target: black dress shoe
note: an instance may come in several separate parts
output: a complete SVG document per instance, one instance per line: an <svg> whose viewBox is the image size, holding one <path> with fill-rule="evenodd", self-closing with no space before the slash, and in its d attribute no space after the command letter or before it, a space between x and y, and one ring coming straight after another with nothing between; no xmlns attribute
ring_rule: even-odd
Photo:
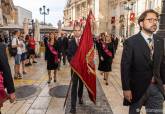
<svg viewBox="0 0 165 114"><path fill-rule="evenodd" d="M33 61L33 63L38 63L35 61Z"/></svg>
<svg viewBox="0 0 165 114"><path fill-rule="evenodd" d="M75 114L76 114L76 109L75 108L71 108L70 113Z"/></svg>
<svg viewBox="0 0 165 114"><path fill-rule="evenodd" d="M31 63L27 63L27 64L24 65L26 66L31 66L32 64Z"/></svg>
<svg viewBox="0 0 165 114"><path fill-rule="evenodd" d="M83 104L83 99L81 97L79 100L79 104Z"/></svg>

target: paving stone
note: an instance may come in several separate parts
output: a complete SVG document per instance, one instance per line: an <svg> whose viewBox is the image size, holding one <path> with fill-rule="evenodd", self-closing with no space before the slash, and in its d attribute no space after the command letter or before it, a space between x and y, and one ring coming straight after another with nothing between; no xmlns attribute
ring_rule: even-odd
<svg viewBox="0 0 165 114"><path fill-rule="evenodd" d="M68 87L70 86L66 85L61 85L54 87L50 89L49 94L53 97L61 98L65 98L65 97L67 93Z"/></svg>
<svg viewBox="0 0 165 114"><path fill-rule="evenodd" d="M23 76L23 80L13 80L15 81L15 85L18 87L26 85L33 85L41 88L42 92L34 94L32 95L36 97L31 97L24 100L18 101L15 102L17 103L10 104L8 100L6 103L5 101L4 106L1 110L2 110L2 114L69 114L70 106L70 94L66 105L66 109L64 111L63 108L64 98L59 98L50 96L49 92L52 87L54 87L62 85L68 85L70 80L70 69L69 64L65 66L61 65L61 69L57 73L57 82L55 83L47 84L48 76L46 67L46 63L44 59L45 58L39 58L41 59L37 59L38 63L32 66L28 67L26 67L27 74ZM110 74L109 80L109 84L110 85L106 86L102 76L101 76L98 71L97 76L98 78L100 83L97 82L97 102L95 106L88 98L87 90L84 88L84 104L80 106L81 105L77 104L77 114L127 114L128 112L127 110L125 111L123 106L122 105L121 85L120 74L119 70L120 70L120 56L121 51L117 52L117 56L115 56L114 62L112 66L113 66L113 70ZM11 59L11 68L13 68L13 59ZM65 89L63 92L66 93ZM101 83L101 88L100 86Z"/></svg>
<svg viewBox="0 0 165 114"><path fill-rule="evenodd" d="M113 114L111 108L110 104L108 103L107 98L106 98L102 88L99 81L97 79L97 90L96 105L92 102L90 100L88 96L87 90L84 86L83 101L84 101L83 105L79 105L77 102L76 113L79 114ZM71 106L71 93L69 93L69 95L66 105L65 114L70 114L70 111L69 113Z"/></svg>
<svg viewBox="0 0 165 114"><path fill-rule="evenodd" d="M42 89L38 87L33 85L26 85L22 86L16 87L16 92L15 92L17 100L23 100L28 99L37 95L41 90Z"/></svg>

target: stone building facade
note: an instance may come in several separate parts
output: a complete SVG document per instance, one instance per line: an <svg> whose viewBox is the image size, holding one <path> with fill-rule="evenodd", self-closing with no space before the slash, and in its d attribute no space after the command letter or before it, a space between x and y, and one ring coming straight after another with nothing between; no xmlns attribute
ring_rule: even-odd
<svg viewBox="0 0 165 114"><path fill-rule="evenodd" d="M14 5L12 0L0 0L0 25L3 26L9 24L15 24L16 22L16 14L17 16Z"/></svg>
<svg viewBox="0 0 165 114"><path fill-rule="evenodd" d="M96 26L95 34L98 34L102 32L106 32L110 34L115 34L118 36L127 37L132 35L138 32L139 31L139 27L137 21L137 20L139 16L144 10L149 9L153 9L159 12L160 14L161 8L161 1L163 0L92 0L92 9L95 16L95 22ZM89 8L87 2L89 0L68 0L67 4L64 10L64 26L73 26L73 25L75 21L79 21L84 17L86 18Z"/></svg>
<svg viewBox="0 0 165 114"><path fill-rule="evenodd" d="M66 6L64 10L64 26L66 27L70 26L70 27L74 26L74 25L77 21L83 23L84 23L84 22L86 18L90 8L91 8L95 17L95 25L96 25L95 27L94 34L98 34L98 33L107 31L108 25L108 12L109 6L107 5L109 1L107 0L91 0L91 2L92 2L90 6L89 7L88 1L90 0L68 0Z"/></svg>
<svg viewBox="0 0 165 114"><path fill-rule="evenodd" d="M15 6L17 14L17 20L16 20L18 25L21 26L23 26L23 24L26 18L29 22L30 21L32 20L32 12L24 8L19 6Z"/></svg>
<svg viewBox="0 0 165 114"><path fill-rule="evenodd" d="M87 0L68 0L66 6L64 10L64 19L63 17L64 21L64 26L73 26L75 22L79 22L86 18L88 11L88 9Z"/></svg>
<svg viewBox="0 0 165 114"><path fill-rule="evenodd" d="M141 13L147 9L153 9L160 13L161 11L161 0L110 0L109 4L110 8L109 14L108 32L114 34L124 37L128 37L138 32L139 32L139 26L137 21Z"/></svg>

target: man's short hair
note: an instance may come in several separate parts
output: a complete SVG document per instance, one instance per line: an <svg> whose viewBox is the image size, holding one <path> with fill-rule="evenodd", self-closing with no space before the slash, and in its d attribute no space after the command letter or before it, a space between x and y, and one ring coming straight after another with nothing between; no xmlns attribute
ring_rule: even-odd
<svg viewBox="0 0 165 114"><path fill-rule="evenodd" d="M16 35L17 32L21 32L20 31L19 29L15 29L13 32L13 35Z"/></svg>
<svg viewBox="0 0 165 114"><path fill-rule="evenodd" d="M140 16L138 20L138 22L139 26L140 26L140 22L144 21L144 20L147 16L148 13L154 13L158 19L159 17L159 13L152 9L147 9L149 10L144 11ZM140 27L140 31L142 28Z"/></svg>

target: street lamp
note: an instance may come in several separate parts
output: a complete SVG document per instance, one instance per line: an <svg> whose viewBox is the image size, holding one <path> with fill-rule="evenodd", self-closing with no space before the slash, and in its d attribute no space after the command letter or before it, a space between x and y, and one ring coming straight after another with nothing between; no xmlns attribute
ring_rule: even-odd
<svg viewBox="0 0 165 114"><path fill-rule="evenodd" d="M162 10L160 16L159 30L158 30L157 34L161 36L163 38L165 38L165 0L162 0Z"/></svg>
<svg viewBox="0 0 165 114"><path fill-rule="evenodd" d="M129 16L128 18L129 14L129 13L132 9L133 10L134 1L130 0L128 0L124 2L124 8L127 12L127 20L126 33L126 37L128 37L128 20Z"/></svg>
<svg viewBox="0 0 165 114"><path fill-rule="evenodd" d="M50 11L48 7L47 12L46 11L46 7L47 6L43 5L43 8L39 8L41 16L42 15L44 15L44 26L45 24L45 15L49 15L49 11ZM42 13L42 11L43 11L43 12Z"/></svg>

